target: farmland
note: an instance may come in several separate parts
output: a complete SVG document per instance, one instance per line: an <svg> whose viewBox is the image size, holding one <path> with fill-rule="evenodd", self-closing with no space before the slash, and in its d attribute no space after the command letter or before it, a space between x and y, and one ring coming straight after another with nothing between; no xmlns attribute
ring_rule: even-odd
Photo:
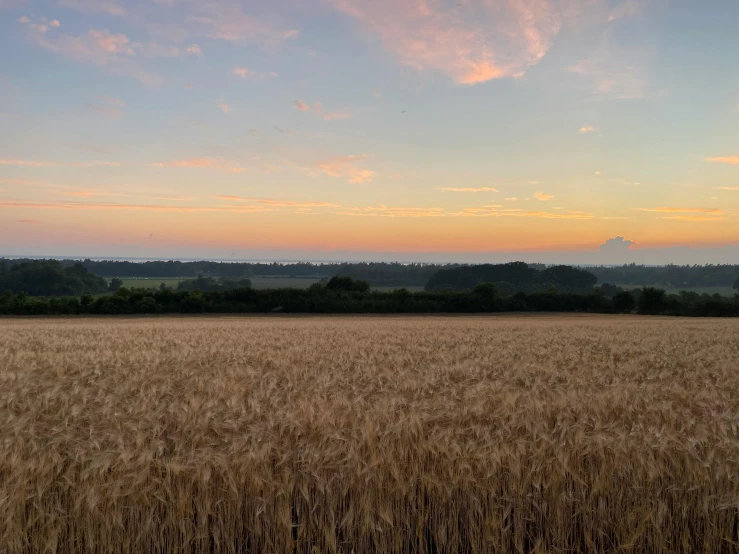
<svg viewBox="0 0 739 554"><path fill-rule="evenodd" d="M321 280L317 278L271 276L273 277L251 277L252 285L256 290L291 288L305 289ZM157 289L163 282L167 287L175 288L185 278L145 278L122 278L123 286L129 288L134 288ZM401 287L373 286L372 290L387 292ZM410 286L405 288L412 291L419 291L424 289L420 286Z"/></svg>
<svg viewBox="0 0 739 554"><path fill-rule="evenodd" d="M349 317L86 319L2 319L0 323L0 542L8 552L212 553L217 552L736 552L738 547L739 469L739 321L625 316Z"/></svg>

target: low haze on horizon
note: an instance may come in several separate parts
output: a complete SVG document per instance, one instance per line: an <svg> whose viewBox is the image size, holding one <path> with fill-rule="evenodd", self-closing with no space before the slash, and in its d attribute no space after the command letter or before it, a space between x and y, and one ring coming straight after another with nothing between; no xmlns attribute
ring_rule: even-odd
<svg viewBox="0 0 739 554"><path fill-rule="evenodd" d="M734 0L327 0L224 1L166 0L0 0L0 41L5 52L0 69L0 255L239 259L467 262L522 260L550 263L736 263L739 259L739 38L739 4Z"/></svg>

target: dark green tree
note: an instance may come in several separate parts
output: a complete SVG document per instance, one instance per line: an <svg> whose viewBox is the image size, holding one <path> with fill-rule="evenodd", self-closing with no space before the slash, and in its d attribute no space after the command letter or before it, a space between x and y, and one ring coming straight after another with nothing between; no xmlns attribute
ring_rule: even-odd
<svg viewBox="0 0 739 554"><path fill-rule="evenodd" d="M633 313L636 306L636 300L633 294L627 291L622 291L613 296L613 305L615 313Z"/></svg>
<svg viewBox="0 0 739 554"><path fill-rule="evenodd" d="M110 292L116 292L120 290L123 285L123 280L117 277L115 277L110 281L109 288L108 286Z"/></svg>
<svg viewBox="0 0 739 554"><path fill-rule="evenodd" d="M370 291L370 286L368 282L354 279L350 277L340 277L336 276L331 278L328 282L326 286L327 289L333 291L340 291L349 292L366 293Z"/></svg>
<svg viewBox="0 0 739 554"><path fill-rule="evenodd" d="M667 298L666 293L664 290L651 287L645 287L641 292L638 302L638 312L641 314L657 314L664 313L667 306Z"/></svg>

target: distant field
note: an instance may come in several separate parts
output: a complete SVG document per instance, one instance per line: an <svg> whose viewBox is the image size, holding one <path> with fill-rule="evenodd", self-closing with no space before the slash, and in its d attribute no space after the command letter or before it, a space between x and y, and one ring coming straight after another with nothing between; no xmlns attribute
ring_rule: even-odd
<svg viewBox="0 0 739 554"><path fill-rule="evenodd" d="M317 278L288 277L271 276L267 277L251 277L252 285L255 289L295 288L304 289L321 280ZM176 288L180 281L192 278L145 278L122 278L124 287L131 288L138 288L157 289L162 282L169 287ZM701 293L714 294L718 293L725 296L732 296L738 292L729 286L721 287L696 287L692 288L655 286L665 290L670 294L686 290ZM384 292L389 292L402 287L382 286L375 286L373 290ZM409 286L405 288L412 292L423 291L424 287L420 286ZM619 285L628 290L641 288L645 285Z"/></svg>
<svg viewBox="0 0 739 554"><path fill-rule="evenodd" d="M304 289L320 280L316 278L284 277L251 277L252 286L257 289L295 288ZM129 288L136 288L157 289L162 282L169 287L176 288L180 281L191 278L122 278L123 286ZM373 290L381 291L385 292L394 290L400 287L373 287ZM410 291L414 292L423 290L423 287L405 287Z"/></svg>
<svg viewBox="0 0 739 554"><path fill-rule="evenodd" d="M654 285L655 288L663 289L669 294L676 294L682 291L687 291L701 293L715 294L717 293L726 296L732 296L738 292L730 286L718 287L674 287ZM630 290L653 285L618 285L625 289Z"/></svg>

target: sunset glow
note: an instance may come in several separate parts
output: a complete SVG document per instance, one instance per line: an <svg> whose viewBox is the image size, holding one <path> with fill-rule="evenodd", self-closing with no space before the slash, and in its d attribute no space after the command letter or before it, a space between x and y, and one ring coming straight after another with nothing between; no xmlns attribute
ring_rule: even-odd
<svg viewBox="0 0 739 554"><path fill-rule="evenodd" d="M345 255L424 260L434 253L596 252L609 238L627 237L623 252L689 246L696 250L739 246L739 73L735 70L739 41L739 5L733 0L697 3L686 0L276 0L172 1L0 0L0 34L4 52L0 72L0 255L47 255L272 259L339 259Z"/></svg>

